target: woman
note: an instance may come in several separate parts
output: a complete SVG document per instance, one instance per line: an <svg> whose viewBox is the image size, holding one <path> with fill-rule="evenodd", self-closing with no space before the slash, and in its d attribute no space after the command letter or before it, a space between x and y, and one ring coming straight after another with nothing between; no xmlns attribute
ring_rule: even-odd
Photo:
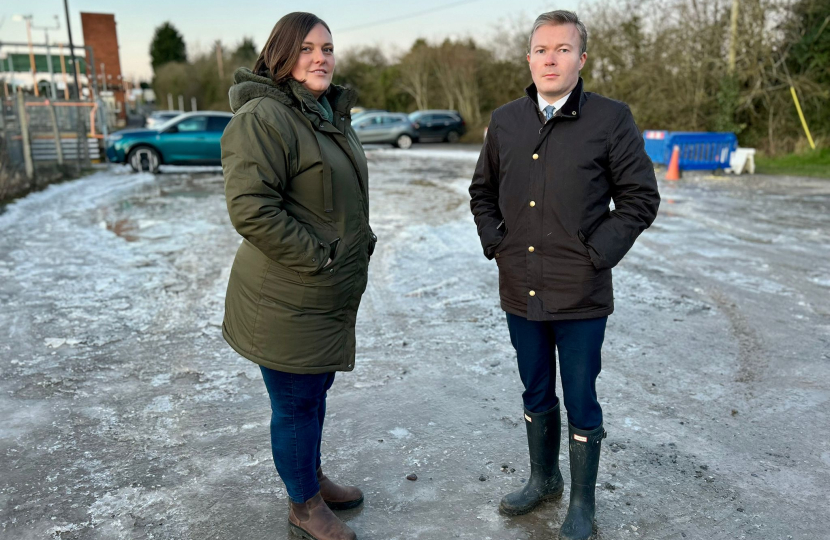
<svg viewBox="0 0 830 540"><path fill-rule="evenodd" d="M223 336L239 354L260 365L271 403L271 436L273 460L290 496L289 522L293 533L316 540L353 539L356 535L329 510L357 507L364 499L358 488L339 486L327 479L320 467L320 445L327 394L336 372L354 369L356 315L367 281L368 263L377 239L370 229L366 159L349 118L357 97L353 91L331 84L335 61L331 33L326 23L310 13L290 13L277 22L252 71L244 68L237 70L229 96L234 115L221 140L226 199L231 222L244 239L235 257L227 292Z"/></svg>

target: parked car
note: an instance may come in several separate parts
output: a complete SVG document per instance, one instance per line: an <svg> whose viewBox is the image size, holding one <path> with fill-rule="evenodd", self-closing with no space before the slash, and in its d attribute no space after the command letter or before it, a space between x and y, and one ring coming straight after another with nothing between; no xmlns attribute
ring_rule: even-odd
<svg viewBox="0 0 830 540"><path fill-rule="evenodd" d="M405 113L394 113L382 112L366 114L352 121L352 125L361 143L371 143L390 144L402 149L409 149L418 139L418 133Z"/></svg>
<svg viewBox="0 0 830 540"><path fill-rule="evenodd" d="M361 117L374 113L388 112L389 111L378 109L370 109L356 108L360 110L352 109L351 117L353 122Z"/></svg>
<svg viewBox="0 0 830 540"><path fill-rule="evenodd" d="M408 116L418 133L420 142L433 141L443 141L455 143L467 132L466 123L459 113L453 110L421 110L412 113Z"/></svg>
<svg viewBox="0 0 830 540"><path fill-rule="evenodd" d="M184 113L181 111L153 111L147 118L145 122L145 127L150 128L157 127L162 124Z"/></svg>
<svg viewBox="0 0 830 540"><path fill-rule="evenodd" d="M108 161L116 163L129 163L134 171L146 170L157 172L160 165L221 165L220 137L233 115L227 112L200 111L181 114L156 128L122 130L111 134L106 140L106 150Z"/></svg>

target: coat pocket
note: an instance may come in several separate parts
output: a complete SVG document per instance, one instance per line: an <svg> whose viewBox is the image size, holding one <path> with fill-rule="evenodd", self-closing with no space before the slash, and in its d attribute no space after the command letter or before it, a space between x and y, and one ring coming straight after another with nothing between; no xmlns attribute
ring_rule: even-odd
<svg viewBox="0 0 830 540"><path fill-rule="evenodd" d="M327 267L325 267L315 274L306 274L300 273L299 277L303 284L313 284L323 282L329 280L337 273L337 269L342 258L343 250L342 246L343 242L339 237L328 243L332 248L329 255L332 261Z"/></svg>
<svg viewBox="0 0 830 540"><path fill-rule="evenodd" d="M577 235L582 248L582 252L585 256L587 260L591 262L595 267L593 260L590 249L587 244L586 238L584 234L580 228L577 232Z"/></svg>
<svg viewBox="0 0 830 540"><path fill-rule="evenodd" d="M508 236L508 232L504 225L504 221L502 221L498 228L502 231L503 235L499 241L491 250L495 258L500 258L503 248L507 246L506 241Z"/></svg>

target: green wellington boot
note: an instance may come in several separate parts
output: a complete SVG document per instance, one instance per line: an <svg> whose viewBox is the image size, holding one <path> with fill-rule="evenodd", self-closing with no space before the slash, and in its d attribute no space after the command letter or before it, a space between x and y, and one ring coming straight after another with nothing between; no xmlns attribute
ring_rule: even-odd
<svg viewBox="0 0 830 540"><path fill-rule="evenodd" d="M519 515L528 513L543 501L561 497L564 490L564 483L558 463L561 433L560 406L558 402L554 409L541 413L531 413L525 409L525 417L531 468L531 475L524 487L503 497L500 504L500 512L509 515Z"/></svg>
<svg viewBox="0 0 830 540"><path fill-rule="evenodd" d="M569 445L571 480L570 503L566 517L561 527L559 536L560 540L587 540L592 537L595 514L595 490L602 439L607 435L602 425L592 431L580 430L569 424Z"/></svg>

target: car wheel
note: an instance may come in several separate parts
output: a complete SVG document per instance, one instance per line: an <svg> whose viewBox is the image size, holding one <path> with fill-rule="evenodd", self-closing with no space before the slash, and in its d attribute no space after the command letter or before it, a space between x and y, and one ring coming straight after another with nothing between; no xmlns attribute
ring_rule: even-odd
<svg viewBox="0 0 830 540"><path fill-rule="evenodd" d="M412 138L409 135L403 134L396 139L395 146L401 149L408 149L412 146L413 142Z"/></svg>
<svg viewBox="0 0 830 540"><path fill-rule="evenodd" d="M446 137L446 141L450 143L458 143L460 139L460 136L458 132L454 131L450 131L447 135Z"/></svg>
<svg viewBox="0 0 830 540"><path fill-rule="evenodd" d="M158 152L154 149L149 147L144 146L132 149L127 160L134 172L148 171L154 173L154 174L158 172L160 164L160 157Z"/></svg>

